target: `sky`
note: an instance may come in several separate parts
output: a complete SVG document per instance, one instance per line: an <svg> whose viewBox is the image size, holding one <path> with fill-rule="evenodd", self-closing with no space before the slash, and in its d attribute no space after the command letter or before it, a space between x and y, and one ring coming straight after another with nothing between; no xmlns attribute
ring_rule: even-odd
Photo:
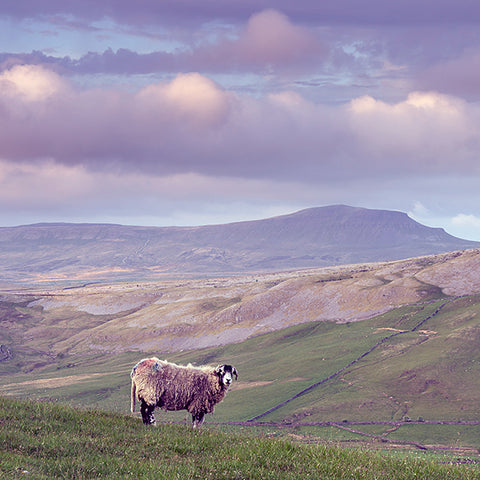
<svg viewBox="0 0 480 480"><path fill-rule="evenodd" d="M214 224L265 218L313 207L337 204L402 211L426 226L439 227L458 237L480 241L480 3L476 0L322 0L202 0L82 0L3 0L0 10L0 227L45 222L84 222L166 226Z"/></svg>

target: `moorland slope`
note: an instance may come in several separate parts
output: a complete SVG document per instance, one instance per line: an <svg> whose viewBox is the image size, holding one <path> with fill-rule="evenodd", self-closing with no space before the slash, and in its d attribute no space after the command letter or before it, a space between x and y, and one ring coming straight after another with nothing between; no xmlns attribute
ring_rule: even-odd
<svg viewBox="0 0 480 480"><path fill-rule="evenodd" d="M171 352L209 347L239 342L253 336L306 322L321 321L344 323L367 319L406 304L423 303L448 296L459 296L480 292L480 250L475 249L396 261L348 265L281 273L210 279L191 279L155 282L90 284L76 288L17 288L3 289L0 304L1 344L16 352L43 352L46 362L57 354L76 353L142 351Z"/></svg>
<svg viewBox="0 0 480 480"><path fill-rule="evenodd" d="M130 283L110 283L63 288L17 287L2 290L0 306L0 377L3 395L54 398L77 405L127 411L129 400L129 370L141 357L152 354L183 363L233 363L240 371L240 380L216 410L216 421L247 421L261 416L261 420L281 426L291 424L294 432L310 428L330 439L352 439L343 437L347 428L377 436L383 441L394 439L427 445L444 444L478 448L478 393L480 389L480 321L480 250L470 250L389 262L369 263L289 272L224 278ZM358 427L354 422L368 422L370 427ZM309 422L317 427L300 427Z"/></svg>
<svg viewBox="0 0 480 480"><path fill-rule="evenodd" d="M38 283L55 280L74 284L109 279L125 280L174 278L180 275L201 276L212 276L269 272L344 264L393 260L470 248L480 248L480 243L463 240L447 234L443 229L426 227L409 218L405 213L337 205L328 207L313 208L290 214L262 220L194 227L143 227L97 224L45 224L0 228L0 261L2 265L2 282Z"/></svg>
<svg viewBox="0 0 480 480"><path fill-rule="evenodd" d="M76 353L140 351L172 352L236 343L256 335L307 322L326 321L345 323L368 319L406 304L423 303L448 296L460 296L480 292L480 250L474 249L397 261L348 265L298 271L235 277L132 283L110 283L58 288L23 287L4 288L0 293L0 325L2 329L1 345L13 352L43 352L45 362L59 354Z"/></svg>

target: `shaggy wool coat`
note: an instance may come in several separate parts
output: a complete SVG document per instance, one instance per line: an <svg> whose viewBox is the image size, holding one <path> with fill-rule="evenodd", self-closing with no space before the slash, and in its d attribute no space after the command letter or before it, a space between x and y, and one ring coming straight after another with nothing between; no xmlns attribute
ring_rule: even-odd
<svg viewBox="0 0 480 480"><path fill-rule="evenodd" d="M193 415L204 413L212 413L216 404L223 400L229 387L220 384L219 377L214 367L205 367L181 366L154 358L143 360L136 365L132 372L132 412L134 411L136 399L142 400L149 405L172 411L185 409Z"/></svg>

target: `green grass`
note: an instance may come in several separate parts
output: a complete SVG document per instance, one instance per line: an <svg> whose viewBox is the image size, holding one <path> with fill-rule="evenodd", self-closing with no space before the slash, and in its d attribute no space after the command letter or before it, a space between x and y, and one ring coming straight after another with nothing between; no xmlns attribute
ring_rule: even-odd
<svg viewBox="0 0 480 480"><path fill-rule="evenodd" d="M368 320L344 324L321 322L303 324L255 337L240 343L213 348L166 355L161 352L128 352L90 357L67 355L58 358L52 364L29 373L20 373L13 368L18 358L1 363L4 373L1 378L3 395L56 400L73 405L125 413L129 411L130 369L142 357L153 354L180 363L232 363L239 370L239 382L207 420L219 422L249 420L345 366L395 330L408 332L390 339L360 361L329 381L262 418L265 422L284 422L401 420L408 417L413 420L480 420L478 405L480 390L480 295L457 299L445 306L440 313L426 322L419 331L409 332L418 322L432 314L444 300L424 305L408 305ZM376 434L403 441L412 441L434 446L454 446L480 449L480 426L406 425L391 433L388 426L377 427ZM311 427L308 433L324 439L355 440L361 437L343 431ZM158 418L185 422L185 413L158 412ZM60 379L58 384L36 382L43 379Z"/></svg>
<svg viewBox="0 0 480 480"><path fill-rule="evenodd" d="M258 435L225 433L206 428L197 431L185 426L162 424L156 428L146 427L136 418L120 414L81 410L48 402L31 402L0 398L0 474L1 478L70 479L126 478L143 479L320 479L386 479L471 480L480 478L480 471L475 468L456 465L440 465L430 460L418 459L408 456L400 458L363 450L344 449L325 445L298 445L285 441L266 438Z"/></svg>

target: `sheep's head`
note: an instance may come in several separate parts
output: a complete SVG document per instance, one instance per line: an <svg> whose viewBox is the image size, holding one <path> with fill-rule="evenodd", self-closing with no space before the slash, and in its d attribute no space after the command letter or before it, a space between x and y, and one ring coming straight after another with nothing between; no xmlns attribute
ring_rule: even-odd
<svg viewBox="0 0 480 480"><path fill-rule="evenodd" d="M221 365L216 368L216 372L219 377L220 384L227 387L233 382L233 378L238 379L237 371L234 366L228 365Z"/></svg>

